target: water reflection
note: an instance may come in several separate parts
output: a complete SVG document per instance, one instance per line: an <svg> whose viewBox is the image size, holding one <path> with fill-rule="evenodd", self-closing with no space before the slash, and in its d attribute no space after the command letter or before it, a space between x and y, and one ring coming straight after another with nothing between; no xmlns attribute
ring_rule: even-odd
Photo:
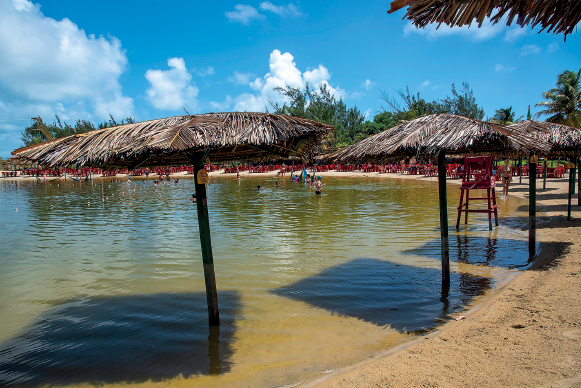
<svg viewBox="0 0 581 388"><path fill-rule="evenodd" d="M231 344L235 331L234 318L239 315L240 303L237 292L220 292L222 324L220 328L207 326L206 294L200 293L174 293L87 298L74 300L52 308L40 317L37 322L0 347L0 384L7 385L31 386L39 384L60 385L86 382L94 384L128 382L160 381L171 378L203 374L216 375L230 370L233 351Z"/></svg>
<svg viewBox="0 0 581 388"><path fill-rule="evenodd" d="M403 265L370 258L359 258L344 264L326 269L314 276L302 280L291 285L273 290L275 294L303 301L334 313L358 318L382 326L388 325L402 332L413 332L433 328L450 314L467 305L474 297L483 293L490 285L490 278L455 273L451 273L451 286L441 286L441 272L437 269Z"/></svg>
<svg viewBox="0 0 581 388"><path fill-rule="evenodd" d="M509 268L516 268L523 267L529 264L531 259L529 255L528 240L499 239L492 233L487 237L464 234L458 233L455 238L451 235L449 245L451 259L455 258L457 262L475 265L482 265ZM440 259L440 239L434 239L419 247L403 251L402 253L428 257L435 259Z"/></svg>

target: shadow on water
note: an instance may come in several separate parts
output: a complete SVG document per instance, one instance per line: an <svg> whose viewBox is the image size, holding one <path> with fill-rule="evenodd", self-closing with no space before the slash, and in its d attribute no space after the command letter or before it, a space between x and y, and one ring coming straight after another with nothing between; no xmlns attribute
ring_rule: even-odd
<svg viewBox="0 0 581 388"><path fill-rule="evenodd" d="M475 265L482 265L506 268L518 268L527 266L532 259L529 253L527 240L519 240L503 239L491 237L482 237L458 233L456 236L450 235L449 240L449 249L450 259L461 263L465 263ZM440 239L434 239L419 247L412 249L403 251L402 254L410 254L432 258L438 260L441 258L440 248L441 244Z"/></svg>
<svg viewBox="0 0 581 388"><path fill-rule="evenodd" d="M221 327L208 327L205 293L170 293L87 298L74 300L53 308L41 316L39 320L20 334L0 346L0 385L32 386L37 385L60 385L82 383L100 384L105 383L159 381L180 376L190 376L196 374L214 375L229 371L233 351L231 345L235 331L234 318L238 315L240 307L238 292L220 292L219 296L221 312Z"/></svg>
<svg viewBox="0 0 581 388"><path fill-rule="evenodd" d="M442 319L467 305L472 298L483 293L490 285L490 278L455 273L451 273L451 286L442 288L441 271L437 269L403 265L381 260L368 258L359 258L341 265L326 269L317 275L302 280L296 283L270 291L278 295L302 301L334 313L360 319L381 326L389 326L402 332L416 332L434 328Z"/></svg>

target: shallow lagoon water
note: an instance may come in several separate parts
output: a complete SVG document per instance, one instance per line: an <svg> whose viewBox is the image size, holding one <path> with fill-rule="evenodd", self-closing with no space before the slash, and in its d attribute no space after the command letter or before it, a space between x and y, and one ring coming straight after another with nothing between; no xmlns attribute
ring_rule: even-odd
<svg viewBox="0 0 581 388"><path fill-rule="evenodd" d="M474 214L458 232L450 228L450 246L453 274L449 291L441 288L437 183L403 180L328 178L321 197L303 185L280 178L243 178L239 184L235 179L214 178L208 190L211 229L222 324L219 330L208 328L195 206L190 199L194 181L158 185L138 180L130 184L120 181L22 183L4 182L0 185L0 269L0 385L65 385L106 384L273 387L297 383L364 358L438 325L528 262L527 234L517 228L527 222L517 210L525 201L512 198L500 202L500 226L489 232L487 220ZM448 186L450 224L454 226L459 189Z"/></svg>

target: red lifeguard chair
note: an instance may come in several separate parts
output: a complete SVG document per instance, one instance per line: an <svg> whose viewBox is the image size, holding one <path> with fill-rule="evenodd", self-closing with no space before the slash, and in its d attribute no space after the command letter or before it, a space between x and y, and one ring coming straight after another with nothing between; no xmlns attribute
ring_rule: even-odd
<svg viewBox="0 0 581 388"><path fill-rule="evenodd" d="M468 222L468 212L488 213L489 229L492 230L492 213L494 213L495 221L495 225L498 226L498 219L495 188L496 184L493 174L494 156L472 157L465 156L464 161L464 168L461 189L461 193L456 227L458 230L462 211L465 213L465 224ZM487 209L470 209L469 204L470 200L485 200L489 203ZM484 197L470 197L470 190L486 190L488 196Z"/></svg>

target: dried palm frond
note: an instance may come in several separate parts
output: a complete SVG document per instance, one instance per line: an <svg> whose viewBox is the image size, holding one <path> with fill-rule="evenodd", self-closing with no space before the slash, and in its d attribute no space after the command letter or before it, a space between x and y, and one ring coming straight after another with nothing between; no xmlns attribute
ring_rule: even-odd
<svg viewBox="0 0 581 388"><path fill-rule="evenodd" d="M393 127L334 153L328 156L340 162L381 161L392 159L403 156L422 156L431 157L443 152L447 154L476 154L525 155L535 153L544 154L550 151L549 145L526 134L514 133L509 129L495 124L449 114L433 114L420 117Z"/></svg>
<svg viewBox="0 0 581 388"><path fill-rule="evenodd" d="M475 21L481 26L485 18L491 18L492 23L496 23L506 16L506 23L509 27L515 19L517 24L523 27L530 24L532 28L538 25L542 27L541 31L546 30L555 33L571 34L581 19L581 0L576 0L397 0L391 2L390 14L404 7L409 7L404 18L408 18L417 27L422 28L429 24L437 23L438 27L443 23L451 27L458 26L470 25Z"/></svg>
<svg viewBox="0 0 581 388"><path fill-rule="evenodd" d="M178 116L97 130L15 150L11 153L29 161L52 167L72 165L126 167L189 164L188 154L207 150L211 150L211 161L263 158L272 155L310 155L316 152L323 137L335 128L331 126L297 117L259 113L236 112L234 113L211 113L192 116Z"/></svg>
<svg viewBox="0 0 581 388"><path fill-rule="evenodd" d="M530 120L513 124L508 126L513 132L524 133L534 138L547 143L551 145L550 156L560 157L561 156L577 156L581 155L581 129L560 124Z"/></svg>

